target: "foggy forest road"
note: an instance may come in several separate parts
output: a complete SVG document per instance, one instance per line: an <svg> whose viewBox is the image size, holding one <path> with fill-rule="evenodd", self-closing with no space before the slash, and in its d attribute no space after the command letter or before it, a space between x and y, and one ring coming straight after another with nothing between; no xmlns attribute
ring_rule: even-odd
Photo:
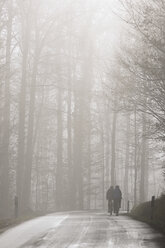
<svg viewBox="0 0 165 248"><path fill-rule="evenodd" d="M53 214L31 220L8 230L0 236L0 248L32 248L36 247L45 248L108 248L154 248L165 247L165 239L162 235L155 231L146 224L133 220L126 216L110 216L106 213L100 212L94 212L74 212Z"/></svg>

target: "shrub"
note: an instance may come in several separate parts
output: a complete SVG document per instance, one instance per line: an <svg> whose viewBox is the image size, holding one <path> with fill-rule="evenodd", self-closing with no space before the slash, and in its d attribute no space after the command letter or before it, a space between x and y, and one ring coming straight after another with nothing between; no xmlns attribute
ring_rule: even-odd
<svg viewBox="0 0 165 248"><path fill-rule="evenodd" d="M151 202L146 202L141 204L136 207L133 208L130 214L132 217L137 219L148 223L152 225L157 228L158 228L164 232L165 232L165 195L162 195L161 197L155 200L155 203L153 215L153 219L151 221Z"/></svg>

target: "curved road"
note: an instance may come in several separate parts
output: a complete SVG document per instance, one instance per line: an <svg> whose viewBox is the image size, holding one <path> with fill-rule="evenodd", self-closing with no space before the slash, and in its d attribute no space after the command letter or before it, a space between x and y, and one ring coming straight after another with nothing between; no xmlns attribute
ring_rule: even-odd
<svg viewBox="0 0 165 248"><path fill-rule="evenodd" d="M61 213L49 215L28 221L11 229L0 235L0 247L3 248L53 248L154 248L165 247L165 237L151 229L148 225L131 219L125 216L109 216L105 213L97 212L70 212L68 213Z"/></svg>

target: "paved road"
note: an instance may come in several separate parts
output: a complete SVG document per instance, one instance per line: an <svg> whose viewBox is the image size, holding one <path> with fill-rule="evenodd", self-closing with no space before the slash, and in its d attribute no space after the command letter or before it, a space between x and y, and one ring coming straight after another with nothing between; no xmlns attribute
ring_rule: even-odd
<svg viewBox="0 0 165 248"><path fill-rule="evenodd" d="M70 213L64 213L54 214L28 221L3 233L0 237L0 248L35 248L33 247L42 248L154 248L165 247L165 238L160 234L156 232L147 225L131 219L125 216L109 216L105 213L97 212L72 212Z"/></svg>

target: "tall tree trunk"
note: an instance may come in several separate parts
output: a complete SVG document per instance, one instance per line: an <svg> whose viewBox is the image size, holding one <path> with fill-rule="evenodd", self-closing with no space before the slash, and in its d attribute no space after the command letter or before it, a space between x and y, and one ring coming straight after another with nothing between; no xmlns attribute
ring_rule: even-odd
<svg viewBox="0 0 165 248"><path fill-rule="evenodd" d="M145 169L145 177L146 175L145 184L145 198L147 199L145 199L147 202L148 198L149 184L149 155L150 157L149 150L149 142L150 141L146 140L146 154Z"/></svg>
<svg viewBox="0 0 165 248"><path fill-rule="evenodd" d="M18 155L16 184L17 188L17 192L19 207L19 214L21 214L23 210L22 200L23 194L23 190L22 192L23 186L23 181L25 161L25 121L26 101L27 80L27 68L28 54L29 48L30 28L30 22L31 4L30 4L27 11L27 15L25 20L21 20L25 23L22 24L22 30L24 31L23 36L23 46L22 71L21 86L19 104L19 120L18 141Z"/></svg>
<svg viewBox="0 0 165 248"><path fill-rule="evenodd" d="M116 174L115 170L116 164L116 131L117 117L117 113L118 112L114 111L113 116L112 128L111 143L111 185L113 185L113 187L116 183Z"/></svg>
<svg viewBox="0 0 165 248"><path fill-rule="evenodd" d="M137 114L136 107L135 105L134 114L134 139L135 139L134 142L134 147L135 145L134 152L134 204L136 207L137 201Z"/></svg>
<svg viewBox="0 0 165 248"><path fill-rule="evenodd" d="M36 46L34 55L34 59L33 68L31 85L30 92L30 97L29 114L27 139L27 145L25 157L25 166L24 175L23 194L22 203L26 211L27 210L30 208L31 183L31 175L33 158L34 144L34 118L35 108L36 90L37 72L38 68L39 54L38 45L39 47L38 37L38 33L36 30Z"/></svg>
<svg viewBox="0 0 165 248"><path fill-rule="evenodd" d="M68 87L67 104L67 150L68 168L68 201L67 199L69 209L73 209L73 202L72 195L74 191L73 178L73 170L72 153L72 84L71 79L72 81L71 72L71 61L69 61L68 70ZM69 47L70 49L70 46ZM70 55L71 57L71 54Z"/></svg>
<svg viewBox="0 0 165 248"><path fill-rule="evenodd" d="M146 113L142 113L142 143L141 160L141 166L140 183L140 202L145 202L143 201L147 200L146 193L146 187L147 175L148 177L147 173L147 170L146 165L147 167L146 161L146 157L147 153L146 148L147 150L146 133Z"/></svg>
<svg viewBox="0 0 165 248"><path fill-rule="evenodd" d="M9 211L9 153L10 133L10 87L11 67L11 51L12 31L13 10L13 5L12 0L9 0L7 3L8 20L7 25L7 31L6 52L6 65L5 70L6 68L5 75L5 98L3 117L3 122L2 143L1 154L2 152L1 159L1 166L2 170L1 175L1 201L0 214L4 217L8 217Z"/></svg>
<svg viewBox="0 0 165 248"><path fill-rule="evenodd" d="M101 155L102 153L102 206L104 210L105 206L105 145L104 134L104 130L102 130L102 144L101 142L102 150L101 148L102 152Z"/></svg>
<svg viewBox="0 0 165 248"><path fill-rule="evenodd" d="M110 184L110 119L109 102L108 104L105 118L106 122L106 156L105 160L106 170L106 188L108 188Z"/></svg>
<svg viewBox="0 0 165 248"><path fill-rule="evenodd" d="M74 211L77 207L78 189L78 180L77 173L78 175L77 169L79 161L78 156L78 148L79 150L78 143L78 124L78 110L77 103L76 94L74 94L74 108L73 125L73 167L71 175L71 181L72 199L71 207Z"/></svg>
<svg viewBox="0 0 165 248"><path fill-rule="evenodd" d="M57 162L56 179L56 202L57 210L62 210L63 204L63 167L62 155L63 147L63 133L62 116L62 94L61 89L59 89L58 94L58 102L57 119Z"/></svg>
<svg viewBox="0 0 165 248"><path fill-rule="evenodd" d="M83 209L84 205L83 184L83 170L82 166L83 146L83 137L84 129L83 131L84 118L83 105L83 101L82 96L80 96L79 109L79 114L78 112L79 118L77 132L78 137L78 141L77 145L79 146L77 156L77 165L78 171L77 169L78 186L78 207L81 211Z"/></svg>
<svg viewBox="0 0 165 248"><path fill-rule="evenodd" d="M88 189L87 190L87 208L90 209L91 207L91 128L90 121L92 121L88 119L89 125L88 123L87 138L87 169L88 167L87 171L88 169L87 174L87 185Z"/></svg>
<svg viewBox="0 0 165 248"><path fill-rule="evenodd" d="M68 136L67 141L67 148L68 166L68 175L69 177L68 181L69 185L68 190L69 190L68 194L69 200L68 198L69 208L72 209L72 196L73 190L72 188L73 172L72 154L72 118L71 101L71 89L70 84L69 82L68 99L68 103L67 120L67 132Z"/></svg>
<svg viewBox="0 0 165 248"><path fill-rule="evenodd" d="M74 174L73 179L74 177L75 182L73 182L74 186L74 193L75 197L73 197L73 199L75 201L77 210L78 209L83 209L83 184L82 165L82 149L83 135L83 131L82 126L83 128L83 121L82 102L82 98L80 101L79 97L81 98L82 96L77 97L76 95L75 98L75 104L74 123L74 153L73 158L74 156L74 165L73 170ZM76 196L76 199L74 199L75 198Z"/></svg>
<svg viewBox="0 0 165 248"><path fill-rule="evenodd" d="M87 153L87 162L86 160L87 168L87 208L90 209L91 207L91 120L91 100L92 96L91 93L91 89L89 88L86 89L87 94L86 99L86 106L85 117L86 123L84 123L86 131L87 139L87 145L86 149ZM88 78L86 80L88 83L88 87L90 87L91 74L88 71Z"/></svg>
<svg viewBox="0 0 165 248"><path fill-rule="evenodd" d="M128 112L126 116L127 120L126 119L127 123L126 136L126 146L125 161L125 168L124 183L124 192L126 203L129 199L128 192L128 186L129 182L128 178L129 174L129 153L130 137L130 115Z"/></svg>

